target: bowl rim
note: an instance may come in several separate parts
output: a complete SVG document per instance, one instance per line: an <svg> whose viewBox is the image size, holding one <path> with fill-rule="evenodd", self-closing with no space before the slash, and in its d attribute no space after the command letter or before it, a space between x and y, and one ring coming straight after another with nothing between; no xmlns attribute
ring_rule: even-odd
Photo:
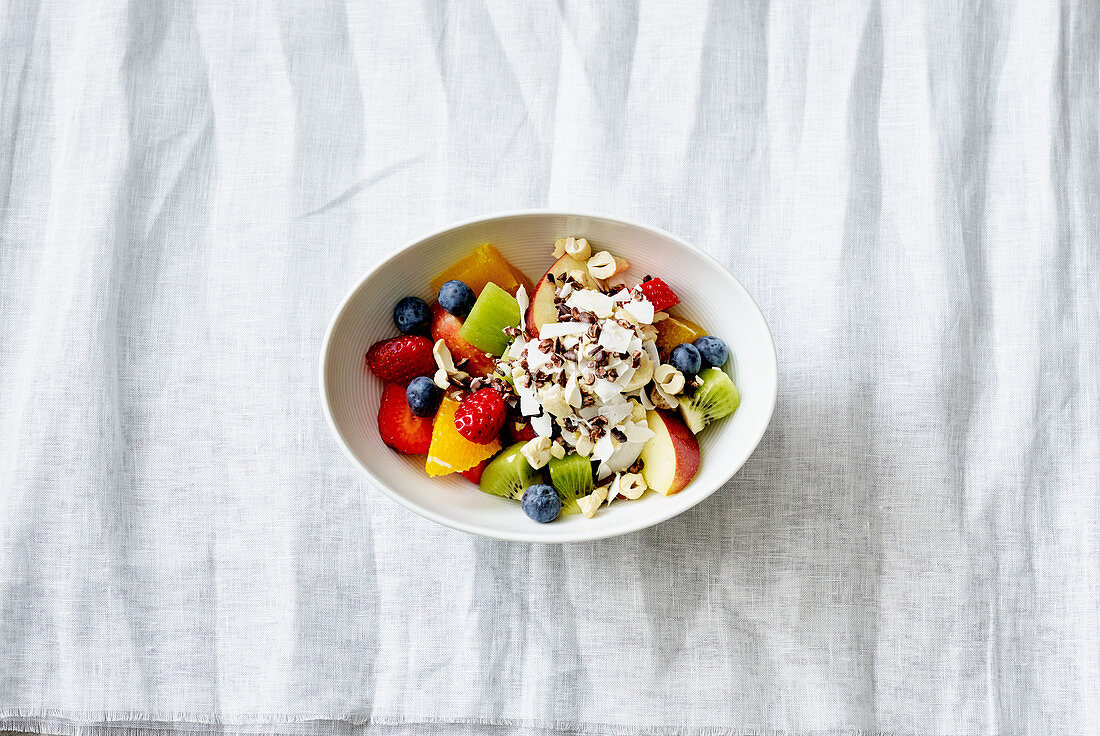
<svg viewBox="0 0 1100 736"><path fill-rule="evenodd" d="M755 451L771 423L778 395L778 365L774 336L763 312L753 296L728 268L708 253L666 230L623 217L590 211L569 211L544 208L516 209L476 216L448 224L412 238L367 270L349 289L337 306L326 328L320 351L318 386L322 407L329 430L346 456L365 473L375 487L398 504L422 517L446 527L483 537L505 541L533 543L567 543L600 540L628 534L657 525L694 507L713 494L740 470ZM355 455L333 418L333 412L326 385L325 371L331 349L333 332L352 299L376 273L407 250L426 240L476 224L489 221L528 217L533 215L597 219L649 231L693 251L729 277L744 294L765 326L768 341L773 390L768 400L767 418L756 437L737 461L729 465L730 471L724 478L710 483L693 503L680 509L670 505L668 509L624 525L607 526L594 523L589 530L543 533L537 539L521 532L494 530L444 517L432 508L414 502L392 489Z"/></svg>

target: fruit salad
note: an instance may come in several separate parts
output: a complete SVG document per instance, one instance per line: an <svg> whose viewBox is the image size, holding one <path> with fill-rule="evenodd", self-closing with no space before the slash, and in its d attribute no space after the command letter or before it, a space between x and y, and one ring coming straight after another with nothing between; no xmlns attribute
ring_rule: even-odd
<svg viewBox="0 0 1100 736"><path fill-rule="evenodd" d="M488 494L516 501L530 519L543 524L576 512L592 519L607 504L637 499L650 492L671 496L686 487L700 467L697 434L710 424L737 411L741 395L723 368L730 356L725 342L674 311L680 300L671 286L658 277L628 278L629 262L578 237L563 237L553 245L553 263L536 285L487 243L432 278L433 304L411 295L394 305L393 322L400 335L371 345L364 360L372 373L384 383L378 417L380 439L397 453L423 456L427 476L460 474Z"/></svg>

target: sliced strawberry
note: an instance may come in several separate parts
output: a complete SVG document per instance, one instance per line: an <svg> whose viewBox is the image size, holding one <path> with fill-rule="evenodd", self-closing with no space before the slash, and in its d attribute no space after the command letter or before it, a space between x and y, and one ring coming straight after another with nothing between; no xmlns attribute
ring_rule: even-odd
<svg viewBox="0 0 1100 736"><path fill-rule="evenodd" d="M680 299L664 281L659 278L652 278L641 283L639 287L642 292L648 301L652 303L655 311L661 311L667 309L680 303Z"/></svg>
<svg viewBox="0 0 1100 736"><path fill-rule="evenodd" d="M483 472L485 468L489 463L491 459L485 459L473 467L468 470L461 472L461 475L474 484L479 484Z"/></svg>
<svg viewBox="0 0 1100 736"><path fill-rule="evenodd" d="M387 383L383 388L378 417L379 432L384 443L399 453L413 455L427 454L431 440L433 420L431 417L423 418L413 415L407 403L405 387L398 383Z"/></svg>
<svg viewBox="0 0 1100 736"><path fill-rule="evenodd" d="M506 416L507 407L501 394L493 388L483 388L463 399L455 413L455 425L459 433L469 441L479 444L487 444L495 440L503 427Z"/></svg>
<svg viewBox="0 0 1100 736"><path fill-rule="evenodd" d="M408 384L414 377L433 374L436 368L432 352L433 344L428 338L417 335L407 335L380 341L371 346L366 355L366 363L374 374L382 380L388 383Z"/></svg>
<svg viewBox="0 0 1100 736"><path fill-rule="evenodd" d="M510 416L506 422L506 428L511 436L513 442L525 442L535 438L535 433L530 423L526 418L522 419L517 419Z"/></svg>

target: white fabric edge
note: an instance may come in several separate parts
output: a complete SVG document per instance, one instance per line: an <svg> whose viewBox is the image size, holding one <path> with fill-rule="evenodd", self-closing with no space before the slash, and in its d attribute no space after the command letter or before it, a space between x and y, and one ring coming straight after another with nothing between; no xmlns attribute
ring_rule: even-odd
<svg viewBox="0 0 1100 736"><path fill-rule="evenodd" d="M284 716L241 716L230 720L203 714L186 714L187 720L159 720L137 717L132 713L104 713L95 718L84 719L50 715L21 715L17 712L0 712L0 733L29 733L47 736L173 736L177 734L238 734L242 736L277 736L307 734L319 736L340 736L370 733L427 736L444 733L438 729L477 728L476 733L492 736L504 736L521 729L524 736L905 736L971 736L963 733L926 733L871 731L846 729L795 731L708 727L685 729L674 727L637 728L610 724L546 723L531 720L485 719L391 719L382 717L334 719ZM995 733L981 736L1001 736Z"/></svg>

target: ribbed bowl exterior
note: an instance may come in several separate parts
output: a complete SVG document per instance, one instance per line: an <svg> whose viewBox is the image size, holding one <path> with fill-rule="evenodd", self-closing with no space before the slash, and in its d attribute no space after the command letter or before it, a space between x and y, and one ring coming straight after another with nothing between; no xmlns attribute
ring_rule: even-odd
<svg viewBox="0 0 1100 736"><path fill-rule="evenodd" d="M724 267L704 253L660 230L603 216L535 211L500 215L457 224L414 241L377 266L348 293L328 328L321 355L321 396L330 426L348 456L365 470L377 488L416 513L447 526L483 536L517 541L557 543L598 539L642 529L681 513L716 491L743 465L758 443L770 421L777 393L777 364L773 341L764 317L750 295ZM683 300L677 310L727 342L731 356L726 368L741 392L743 402L736 414L709 426L700 434L701 464L697 476L682 492L669 498L651 493L636 501L618 502L603 508L593 520L575 514L544 525L529 520L515 503L486 494L460 476L430 479L424 472L424 458L399 456L381 442L376 423L382 383L365 370L364 353L372 343L397 334L391 319L392 306L403 296L415 295L431 301L430 278L484 242L490 242L536 282L552 261L553 241L567 235L586 237L596 250L605 249L631 262L630 274L639 279L648 273L664 279Z"/></svg>

